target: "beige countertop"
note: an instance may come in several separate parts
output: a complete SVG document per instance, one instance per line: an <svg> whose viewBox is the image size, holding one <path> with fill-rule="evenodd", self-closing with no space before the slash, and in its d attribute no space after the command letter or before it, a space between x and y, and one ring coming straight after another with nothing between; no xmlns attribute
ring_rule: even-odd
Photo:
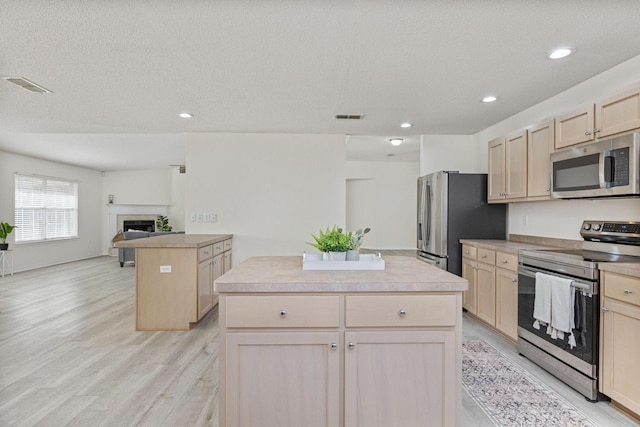
<svg viewBox="0 0 640 427"><path fill-rule="evenodd" d="M463 291L468 289L468 282L464 279L411 257L393 256L385 257L385 270L371 271L322 271L302 269L302 256L295 257L257 257L247 259L216 280L214 285L217 292L221 293L304 292L418 292Z"/></svg>
<svg viewBox="0 0 640 427"><path fill-rule="evenodd" d="M136 239L119 241L113 246L120 248L130 247L131 248L198 248L232 238L233 234L169 234L159 236Z"/></svg>
<svg viewBox="0 0 640 427"><path fill-rule="evenodd" d="M557 248L557 246L527 243L518 241L504 240L478 239L461 239L460 243L482 248L494 250L517 255L519 250L542 249Z"/></svg>

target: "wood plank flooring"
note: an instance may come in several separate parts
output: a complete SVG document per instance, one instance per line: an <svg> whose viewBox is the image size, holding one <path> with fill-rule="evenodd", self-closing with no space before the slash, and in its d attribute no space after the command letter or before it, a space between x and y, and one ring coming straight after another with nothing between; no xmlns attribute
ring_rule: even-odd
<svg viewBox="0 0 640 427"><path fill-rule="evenodd" d="M217 310L212 311L191 331L167 332L135 332L134 327L134 266L120 268L116 257L100 257L21 273L0 278L0 426L56 426L217 426L217 348ZM464 316L464 335L484 339L540 378L603 426L637 426L605 402L589 403L577 393L517 354L513 345L478 322ZM490 422L469 396L463 395L464 426L491 426Z"/></svg>

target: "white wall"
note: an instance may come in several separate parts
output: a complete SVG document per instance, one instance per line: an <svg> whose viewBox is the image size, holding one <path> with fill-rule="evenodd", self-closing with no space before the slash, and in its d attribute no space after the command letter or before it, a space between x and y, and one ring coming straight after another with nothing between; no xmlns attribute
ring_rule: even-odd
<svg viewBox="0 0 640 427"><path fill-rule="evenodd" d="M15 196L14 177L15 172L43 175L79 181L78 192L79 201L78 210L78 238L36 243L26 243L14 244L15 233L11 234L9 240L10 246L14 251L14 268L16 272L102 255L103 251L102 240L103 210L106 200L102 198L102 178L100 172L0 151L0 201L0 221L14 223Z"/></svg>
<svg viewBox="0 0 640 427"><path fill-rule="evenodd" d="M102 191L104 203L107 203L107 198L109 194L114 195L114 204L147 205L171 205L172 201L172 169L166 167L165 169L122 171L104 172L103 191Z"/></svg>
<svg viewBox="0 0 640 427"><path fill-rule="evenodd" d="M249 257L264 255L301 255L303 251L316 251L304 242L312 241L310 234L326 227L345 224L345 137L341 135L203 133L188 135L186 150L186 168L185 212L187 233L232 233L234 237L234 265ZM192 222L192 215L216 214L216 223Z"/></svg>
<svg viewBox="0 0 640 427"><path fill-rule="evenodd" d="M581 240L579 233L580 224L586 219L599 220L629 220L640 221L640 199L607 199L590 201L586 200L568 200L519 203L511 203L509 209L509 233L537 236L564 238ZM484 158L487 158L488 142L497 137L528 126L561 113L572 110L584 103L591 103L601 96L606 96L632 84L640 82L640 56L637 56L580 84L488 128L475 135L484 152ZM522 225L522 219L524 215L528 216L528 225Z"/></svg>
<svg viewBox="0 0 640 427"><path fill-rule="evenodd" d="M472 135L422 135L420 146L420 176L434 172L444 170L456 170L462 173L487 173L487 154L478 143L478 139Z"/></svg>
<svg viewBox="0 0 640 427"><path fill-rule="evenodd" d="M380 249L416 249L416 183L420 170L420 164L416 162L364 162L348 161L347 166L347 205L346 209L348 230L369 227L373 230L364 237L363 248Z"/></svg>

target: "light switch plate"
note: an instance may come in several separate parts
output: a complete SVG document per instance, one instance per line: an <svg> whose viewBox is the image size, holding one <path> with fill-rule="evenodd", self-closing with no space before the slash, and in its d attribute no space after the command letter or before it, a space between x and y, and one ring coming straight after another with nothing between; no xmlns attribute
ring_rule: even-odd
<svg viewBox="0 0 640 427"><path fill-rule="evenodd" d="M160 273L170 273L172 272L172 268L171 265L161 265L160 268Z"/></svg>

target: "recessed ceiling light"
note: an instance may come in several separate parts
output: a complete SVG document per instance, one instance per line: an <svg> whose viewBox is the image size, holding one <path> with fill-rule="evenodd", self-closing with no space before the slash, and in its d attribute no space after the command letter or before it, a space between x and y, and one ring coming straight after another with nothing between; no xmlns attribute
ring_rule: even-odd
<svg viewBox="0 0 640 427"><path fill-rule="evenodd" d="M551 59L558 59L563 58L571 54L572 50L568 48L560 48L551 52L548 56Z"/></svg>
<svg viewBox="0 0 640 427"><path fill-rule="evenodd" d="M400 125L401 128L409 128L413 125L412 124L408 122L405 122Z"/></svg>
<svg viewBox="0 0 640 427"><path fill-rule="evenodd" d="M403 139L401 138L391 138L389 141L392 145L397 146L399 146L401 143L402 145Z"/></svg>
<svg viewBox="0 0 640 427"><path fill-rule="evenodd" d="M483 104L484 103L489 103L494 102L498 99L497 98L496 96L487 96L482 99Z"/></svg>
<svg viewBox="0 0 640 427"><path fill-rule="evenodd" d="M179 114L179 117L184 118L193 118L194 116L193 114L185 112Z"/></svg>

